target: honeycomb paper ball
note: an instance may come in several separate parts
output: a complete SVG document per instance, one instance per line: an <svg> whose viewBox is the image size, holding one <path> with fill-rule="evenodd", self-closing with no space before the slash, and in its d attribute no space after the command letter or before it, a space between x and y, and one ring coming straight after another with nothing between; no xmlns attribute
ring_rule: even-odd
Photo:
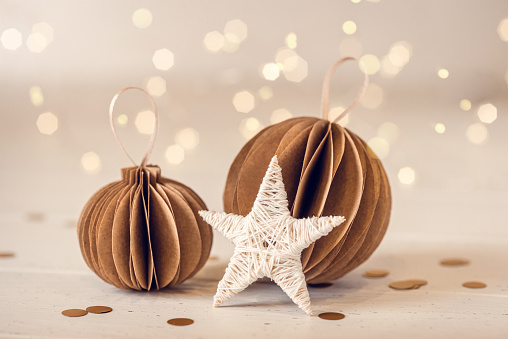
<svg viewBox="0 0 508 339"><path fill-rule="evenodd" d="M380 161L363 140L349 130L327 120L310 117L299 117L290 119L263 129L244 146L234 160L229 170L224 193L224 208L226 212L247 215L251 210L268 164L274 155L278 157L292 215L295 218L336 215L345 217L346 228L336 228L326 236L319 239L302 253L302 263L306 279L310 283L318 283L337 279L352 270L366 260L378 246L384 235L390 219L391 195L388 179Z"/></svg>
<svg viewBox="0 0 508 339"><path fill-rule="evenodd" d="M198 211L206 208L205 204L191 189L180 183L162 177L158 166L154 166L122 168L122 179L104 187L94 194L85 206L78 221L78 235L81 251L87 265L103 280L119 288L139 290L161 289L167 286L175 286L190 278L203 267L209 255L212 242L212 229L198 216Z"/></svg>

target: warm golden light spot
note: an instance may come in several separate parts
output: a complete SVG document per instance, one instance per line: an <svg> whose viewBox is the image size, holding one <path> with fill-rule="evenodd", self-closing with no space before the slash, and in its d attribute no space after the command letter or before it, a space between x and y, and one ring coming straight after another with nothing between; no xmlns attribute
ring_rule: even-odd
<svg viewBox="0 0 508 339"><path fill-rule="evenodd" d="M224 44L224 37L220 32L216 31L213 31L206 34L203 41L204 45L208 51L215 53L220 51L223 48Z"/></svg>
<svg viewBox="0 0 508 339"><path fill-rule="evenodd" d="M355 38L351 37L343 40L341 42L339 46L339 52L342 56L346 57L347 56L351 56L357 58L361 57L362 51L362 43Z"/></svg>
<svg viewBox="0 0 508 339"><path fill-rule="evenodd" d="M267 80L273 81L277 79L279 77L280 73L280 69L278 65L274 63L269 63L264 65L262 71L263 77Z"/></svg>
<svg viewBox="0 0 508 339"><path fill-rule="evenodd" d="M373 83L370 83L367 87L364 95L360 103L362 106L371 109L376 109L383 102L384 98L384 93L382 88L377 85Z"/></svg>
<svg viewBox="0 0 508 339"><path fill-rule="evenodd" d="M330 121L333 121L338 117L344 112L345 108L341 106L335 106L330 109L328 116ZM338 123L342 126L345 127L349 122L349 114L347 114L336 123Z"/></svg>
<svg viewBox="0 0 508 339"><path fill-rule="evenodd" d="M389 57L390 56L384 56L381 62L380 74L384 77L389 79L395 77L402 69L402 67L397 66L392 63Z"/></svg>
<svg viewBox="0 0 508 339"><path fill-rule="evenodd" d="M227 40L233 43L238 44L244 41L247 37L248 31L247 26L242 20L236 19L227 22L224 29L224 35Z"/></svg>
<svg viewBox="0 0 508 339"><path fill-rule="evenodd" d="M239 128L240 131L242 135L245 139L249 139L255 135L263 128L262 124L260 123L258 119L251 117L241 121Z"/></svg>
<svg viewBox="0 0 508 339"><path fill-rule="evenodd" d="M176 143L181 146L185 149L189 150L194 149L198 146L199 142L199 134L195 129L191 128L184 128L177 132L175 139Z"/></svg>
<svg viewBox="0 0 508 339"><path fill-rule="evenodd" d="M346 33L348 35L352 35L356 32L357 28L356 23L353 21L348 20L343 23L342 28L345 34Z"/></svg>
<svg viewBox="0 0 508 339"><path fill-rule="evenodd" d="M4 31L3 32L0 38L0 40L4 48L8 50L15 50L19 48L21 46L22 42L22 34L18 30L14 28L11 28Z"/></svg>
<svg viewBox="0 0 508 339"><path fill-rule="evenodd" d="M36 124L41 134L52 135L58 128L58 118L53 114L49 112L45 112L47 113L40 114L37 120Z"/></svg>
<svg viewBox="0 0 508 339"><path fill-rule="evenodd" d="M174 64L174 56L173 54L170 50L166 49L160 49L156 51L155 52L152 59L154 65L157 69L166 71L170 69Z"/></svg>
<svg viewBox="0 0 508 339"><path fill-rule="evenodd" d="M410 167L404 167L399 170L398 174L398 178L401 183L405 185L410 185L414 183L416 176L416 174L414 170Z"/></svg>
<svg viewBox="0 0 508 339"><path fill-rule="evenodd" d="M497 108L493 105L489 103L482 105L478 108L478 110L477 114L481 122L486 123L491 123L497 119Z"/></svg>
<svg viewBox="0 0 508 339"><path fill-rule="evenodd" d="M412 46L409 42L405 41L399 41L391 46L390 51L388 55L390 61L393 65L401 68L405 66L409 61L412 55Z"/></svg>
<svg viewBox="0 0 508 339"><path fill-rule="evenodd" d="M508 18L502 19L498 26L497 31L502 41L508 42Z"/></svg>
<svg viewBox="0 0 508 339"><path fill-rule="evenodd" d="M470 125L469 125L466 131L466 136L468 141L473 144L478 145L480 145L486 143L488 139L488 131L486 127L481 123L475 123Z"/></svg>
<svg viewBox="0 0 508 339"><path fill-rule="evenodd" d="M221 50L227 53L233 53L237 51L240 45L240 43L234 41L228 40L229 39L225 36L224 44Z"/></svg>
<svg viewBox="0 0 508 339"><path fill-rule="evenodd" d="M395 123L391 122L383 122L378 128L377 132L377 136L388 141L390 144L394 144L397 140L399 136L399 128Z"/></svg>
<svg viewBox="0 0 508 339"><path fill-rule="evenodd" d="M152 24L152 15L151 11L145 8L140 8L135 11L132 16L132 21L133 23L137 28L144 29L148 27Z"/></svg>
<svg viewBox="0 0 508 339"><path fill-rule="evenodd" d="M175 144L176 145L171 145L167 147L165 154L165 157L168 163L175 165L177 165L183 162L185 158L185 152L182 146Z"/></svg>
<svg viewBox="0 0 508 339"><path fill-rule="evenodd" d="M154 126L154 121L155 117L153 112L146 110L148 111L143 111L138 113L135 120L135 125L139 133L148 135L152 134L155 127Z"/></svg>
<svg viewBox="0 0 508 339"><path fill-rule="evenodd" d="M39 53L43 51L47 46L47 42L45 37L42 33L38 32L34 32L36 33L31 33L27 39L26 44L29 51L33 53Z"/></svg>
<svg viewBox="0 0 508 339"><path fill-rule="evenodd" d="M467 111L469 111L471 109L472 105L471 106L471 101L466 99L462 99L459 104L459 106L462 110Z"/></svg>
<svg viewBox="0 0 508 339"><path fill-rule="evenodd" d="M445 125L441 123L437 123L434 127L435 131L439 134L444 134L446 130Z"/></svg>
<svg viewBox="0 0 508 339"><path fill-rule="evenodd" d="M32 104L37 107L42 105L44 102L44 98L41 87L37 86L32 86L29 91L30 99Z"/></svg>
<svg viewBox="0 0 508 339"><path fill-rule="evenodd" d="M268 86L263 86L258 90L258 94L261 99L261 100L266 101L272 98L274 94L272 88Z"/></svg>
<svg viewBox="0 0 508 339"><path fill-rule="evenodd" d="M42 34L45 38L47 44L50 44L53 40L54 35L53 32L54 31L52 26L45 22L41 22L41 23L34 24L32 27L32 33L36 33L37 32Z"/></svg>
<svg viewBox="0 0 508 339"><path fill-rule="evenodd" d="M308 63L304 59L299 56L295 56L286 58L282 66L285 78L289 81L296 82L300 82L306 78L308 74Z"/></svg>
<svg viewBox="0 0 508 339"><path fill-rule="evenodd" d="M87 152L82 155L81 160L81 164L83 168L86 172L90 174L94 174L100 172L101 168L101 161L99 156L94 152Z"/></svg>
<svg viewBox="0 0 508 339"><path fill-rule="evenodd" d="M449 71L447 69L441 68L443 69L439 69L437 75L438 73L438 75L441 79L445 79L449 77Z"/></svg>
<svg viewBox="0 0 508 339"><path fill-rule="evenodd" d="M158 76L155 76L148 79L146 87L147 87L147 91L153 96L161 96L166 93L166 82L162 77Z"/></svg>
<svg viewBox="0 0 508 339"><path fill-rule="evenodd" d="M372 54L364 54L359 60L359 67L362 72L366 74L370 75L374 74L378 72L380 68L380 62L377 56L376 56Z"/></svg>
<svg viewBox="0 0 508 339"><path fill-rule="evenodd" d="M390 146L388 141L380 137L375 137L371 139L370 139L367 144L375 154L369 153L369 155L382 159L386 158L389 154L390 150Z"/></svg>
<svg viewBox="0 0 508 339"><path fill-rule="evenodd" d="M280 108L273 111L270 118L270 122L273 124L275 124L291 118L292 118L292 114L288 110L284 108Z"/></svg>
<svg viewBox="0 0 508 339"><path fill-rule="evenodd" d="M361 0L351 0L351 2L356 4L361 2Z"/></svg>
<svg viewBox="0 0 508 339"><path fill-rule="evenodd" d="M233 100L233 104L235 108L238 112L245 113L247 113L251 111L255 106L255 99L253 95L248 91L240 91L242 92L237 92L234 96Z"/></svg>
<svg viewBox="0 0 508 339"><path fill-rule="evenodd" d="M118 125L119 124L123 126L127 124L128 122L128 116L124 114L120 114L117 118Z"/></svg>
<svg viewBox="0 0 508 339"><path fill-rule="evenodd" d="M297 37L295 33L291 32L285 38L285 43L287 47L291 49L295 49L297 46Z"/></svg>
<svg viewBox="0 0 508 339"><path fill-rule="evenodd" d="M297 54L294 50L287 48L281 48L277 50L275 58L275 62L278 64L283 65L286 60L286 59L297 56Z"/></svg>

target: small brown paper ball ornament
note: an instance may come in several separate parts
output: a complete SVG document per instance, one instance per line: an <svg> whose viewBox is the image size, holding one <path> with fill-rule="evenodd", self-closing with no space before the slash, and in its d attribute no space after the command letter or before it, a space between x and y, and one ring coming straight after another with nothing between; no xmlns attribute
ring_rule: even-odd
<svg viewBox="0 0 508 339"><path fill-rule="evenodd" d="M334 64L325 77L322 102L323 115L322 119L311 117L297 117L266 127L246 143L234 160L229 171L223 198L225 212L245 215L249 213L255 199L265 171L274 154L278 157L292 215L296 218L316 216L343 215L346 219L346 228L337 228L308 247L302 254L302 263L307 282L312 283L322 283L339 278L355 268L367 259L378 246L384 235L390 219L391 203L391 193L387 176L380 161L375 154L359 136L335 123L359 102L368 83L367 75L359 96L353 104L331 123L328 119L329 105L329 86L332 74L343 61L356 59L347 57Z"/></svg>
<svg viewBox="0 0 508 339"><path fill-rule="evenodd" d="M160 289L165 287L178 285L195 274L206 262L210 252L212 241L212 231L210 226L199 217L198 211L207 207L195 192L185 185L161 176L160 167L153 165L146 165L155 141L157 121L157 113L154 101L148 93L142 89L134 87L127 87L115 95L110 106L110 121L114 134L122 148L131 161L135 164L118 139L113 122L113 107L119 95L129 89L139 89L149 96L155 116L154 129L146 152L140 166L123 168L121 180L106 185L93 195L84 208L78 222L78 235L81 251L87 265L103 280L119 288L141 290Z"/></svg>

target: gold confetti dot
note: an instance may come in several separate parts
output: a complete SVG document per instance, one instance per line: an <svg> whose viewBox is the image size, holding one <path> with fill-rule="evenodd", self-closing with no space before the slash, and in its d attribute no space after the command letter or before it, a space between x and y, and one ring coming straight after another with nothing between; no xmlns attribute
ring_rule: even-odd
<svg viewBox="0 0 508 339"><path fill-rule="evenodd" d="M218 260L218 257L213 255L212 255L208 257L209 262L210 261L214 261Z"/></svg>
<svg viewBox="0 0 508 339"><path fill-rule="evenodd" d="M14 252L0 252L0 258L11 258L15 256Z"/></svg>
<svg viewBox="0 0 508 339"><path fill-rule="evenodd" d="M86 311L90 313L98 314L111 312L112 310L112 308L107 306L91 306L87 308L86 307Z"/></svg>
<svg viewBox="0 0 508 339"><path fill-rule="evenodd" d="M389 284L389 288L390 287L397 290L402 290L417 289L422 286L427 284L427 281L423 280L415 279L410 280L396 281Z"/></svg>
<svg viewBox="0 0 508 339"><path fill-rule="evenodd" d="M345 316L345 315L341 313L335 312L325 312L318 314L319 318L327 320L340 320L346 317Z"/></svg>
<svg viewBox="0 0 508 339"><path fill-rule="evenodd" d="M190 325L194 323L194 320L186 318L175 318L167 321L168 324L176 326L185 326Z"/></svg>
<svg viewBox="0 0 508 339"><path fill-rule="evenodd" d="M469 281L471 282L466 282L462 284L463 287L476 289L480 288L484 288L488 286L485 283L481 282L473 281Z"/></svg>
<svg viewBox="0 0 508 339"><path fill-rule="evenodd" d="M323 282L325 283L308 284L309 287L314 288L325 288L330 287L334 284L330 282Z"/></svg>
<svg viewBox="0 0 508 339"><path fill-rule="evenodd" d="M462 266L467 265L470 263L469 260L465 259L457 258L448 258L440 261L440 264L444 266Z"/></svg>
<svg viewBox="0 0 508 339"><path fill-rule="evenodd" d="M89 313L88 312L84 310L80 309L69 309L67 310L61 311L62 315L69 317L80 317L85 315Z"/></svg>
<svg viewBox="0 0 508 339"><path fill-rule="evenodd" d="M381 269L372 269L374 270L369 270L363 273L363 276L369 278L378 278L387 276L389 273L389 271Z"/></svg>

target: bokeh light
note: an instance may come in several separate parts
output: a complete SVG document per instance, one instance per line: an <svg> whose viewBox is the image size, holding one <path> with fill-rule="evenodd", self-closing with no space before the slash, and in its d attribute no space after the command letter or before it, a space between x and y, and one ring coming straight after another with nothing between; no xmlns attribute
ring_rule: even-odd
<svg viewBox="0 0 508 339"><path fill-rule="evenodd" d="M449 71L447 69L443 68L441 69L439 69L437 73L438 75L441 79L445 79L449 77Z"/></svg>
<svg viewBox="0 0 508 339"><path fill-rule="evenodd" d="M341 114L344 112L345 108L341 106L336 106L331 108L330 109L328 115L330 121L334 121ZM342 118L340 120L336 122L344 127L349 123L350 118L349 114L347 114Z"/></svg>
<svg viewBox="0 0 508 339"><path fill-rule="evenodd" d="M361 56L363 47L362 46L361 42L355 38L351 37L342 40L339 46L339 53L343 56L349 56L353 57L358 58Z"/></svg>
<svg viewBox="0 0 508 339"><path fill-rule="evenodd" d="M357 26L355 22L350 20L346 21L345 21L342 26L343 32L348 35L352 35L356 32L357 28Z"/></svg>
<svg viewBox="0 0 508 339"><path fill-rule="evenodd" d="M442 123L436 123L434 127L434 129L436 132L436 133L440 134L444 134L446 130L446 128L444 124Z"/></svg>
<svg viewBox="0 0 508 339"><path fill-rule="evenodd" d="M135 11L132 16L132 21L133 23L137 28L144 29L148 27L152 24L152 19L153 19L151 11L145 8L140 8Z"/></svg>
<svg viewBox="0 0 508 339"><path fill-rule="evenodd" d="M378 57L372 54L364 54L359 60L359 67L362 72L369 75L372 75L378 72L381 66Z"/></svg>
<svg viewBox="0 0 508 339"><path fill-rule="evenodd" d="M377 136L385 140L387 140L390 144L394 144L398 139L400 131L398 126L395 123L391 122L383 122L378 128L377 132Z"/></svg>
<svg viewBox="0 0 508 339"><path fill-rule="evenodd" d="M270 122L273 124L275 124L291 118L292 118L292 114L288 110L284 108L280 108L273 111L270 117Z"/></svg>
<svg viewBox="0 0 508 339"><path fill-rule="evenodd" d="M473 144L477 145L481 145L487 143L489 134L487 128L481 123L475 123L470 125L469 125L466 131L466 136L468 141Z"/></svg>
<svg viewBox="0 0 508 339"><path fill-rule="evenodd" d="M119 123L121 126L125 126L128 122L128 116L124 114L120 114L117 118L118 125Z"/></svg>
<svg viewBox="0 0 508 339"><path fill-rule="evenodd" d="M255 99L253 95L248 91L240 91L242 92L237 92L234 96L233 100L233 104L235 108L238 112L245 113L247 113L251 111L255 106Z"/></svg>
<svg viewBox="0 0 508 339"><path fill-rule="evenodd" d="M8 50L17 50L22 44L22 36L21 32L14 28L11 28L4 31L3 32L0 38L0 40L4 48Z"/></svg>
<svg viewBox="0 0 508 339"><path fill-rule="evenodd" d="M269 86L262 86L258 91L258 96L262 99L260 100L266 101L272 98L274 94L272 88Z"/></svg>
<svg viewBox="0 0 508 339"><path fill-rule="evenodd" d="M146 87L148 92L153 96L161 96L166 93L166 82L162 77L158 76L153 76L155 77L151 77L148 79Z"/></svg>
<svg viewBox="0 0 508 339"><path fill-rule="evenodd" d="M58 119L54 114L50 112L45 112L47 113L40 114L37 120L36 124L38 128L40 133L48 135L51 135L58 130Z"/></svg>
<svg viewBox="0 0 508 339"><path fill-rule="evenodd" d="M291 32L285 38L285 43L287 47L291 49L295 49L297 46L297 37L295 33Z"/></svg>
<svg viewBox="0 0 508 339"><path fill-rule="evenodd" d="M361 2L361 0L351 0L352 3L356 4Z"/></svg>
<svg viewBox="0 0 508 339"><path fill-rule="evenodd" d="M470 100L466 99L462 99L459 103L459 107L463 110L465 111L469 111L471 109L472 105Z"/></svg>
<svg viewBox="0 0 508 339"><path fill-rule="evenodd" d="M300 56L296 55L285 59L282 65L283 72L285 77L288 81L295 82L300 82L304 80L308 75L308 63Z"/></svg>
<svg viewBox="0 0 508 339"><path fill-rule="evenodd" d="M375 109L381 105L384 99L384 93L382 88L377 85L373 83L370 83L367 87L365 91L364 95L360 102L361 105L366 108L371 109Z"/></svg>
<svg viewBox="0 0 508 339"><path fill-rule="evenodd" d="M211 52L214 53L221 51L224 46L224 37L220 32L216 31L212 31L207 33L204 38L203 43L206 49Z"/></svg>
<svg viewBox="0 0 508 339"><path fill-rule="evenodd" d="M228 41L233 43L238 44L242 43L247 37L248 31L247 26L242 20L238 19L234 19L227 22L224 29L224 36Z"/></svg>
<svg viewBox="0 0 508 339"><path fill-rule="evenodd" d="M497 31L502 41L508 42L508 18L502 19L498 26Z"/></svg>
<svg viewBox="0 0 508 339"><path fill-rule="evenodd" d="M32 33L36 33L37 32L41 34L45 37L46 43L49 44L53 41L54 36L54 32L53 27L46 22L39 22L41 23L34 24L32 27Z"/></svg>
<svg viewBox="0 0 508 339"><path fill-rule="evenodd" d="M29 51L33 53L39 53L43 51L47 46L47 42L46 38L42 33L38 32L33 32L35 33L31 33L27 39L26 44Z"/></svg>
<svg viewBox="0 0 508 339"><path fill-rule="evenodd" d="M155 117L153 112L148 110L146 110L138 113L135 120L135 125L139 133L149 135L153 133L154 127L154 121Z"/></svg>
<svg viewBox="0 0 508 339"><path fill-rule="evenodd" d="M175 144L173 145L168 146L165 152L165 157L167 162L174 165L177 165L183 162L185 158L185 152L182 146Z"/></svg>
<svg viewBox="0 0 508 339"><path fill-rule="evenodd" d="M249 139L258 133L263 127L263 126L259 121L259 120L253 117L249 117L251 118L243 119L241 122L239 128L240 132L244 138L248 140Z"/></svg>
<svg viewBox="0 0 508 339"><path fill-rule="evenodd" d="M396 66L400 67L404 67L409 61L412 55L412 46L409 42L405 41L399 41L391 46L390 53L389 51L388 57L391 63Z"/></svg>
<svg viewBox="0 0 508 339"><path fill-rule="evenodd" d="M199 134L195 129L191 128L184 128L180 130L176 134L175 138L175 142L179 145L185 149L190 150L194 149L198 146L199 142Z"/></svg>
<svg viewBox="0 0 508 339"><path fill-rule="evenodd" d="M415 182L416 175L415 170L410 167L402 167L398 172L398 178L400 182L401 183L405 185L411 185Z"/></svg>
<svg viewBox="0 0 508 339"><path fill-rule="evenodd" d="M390 150L390 146L389 142L385 139L380 137L375 137L371 139L367 143L370 149L366 150L368 151L370 156L374 158L385 159L389 154ZM373 151L374 153L371 152Z"/></svg>
<svg viewBox="0 0 508 339"><path fill-rule="evenodd" d="M41 87L37 86L31 86L29 92L30 100L33 105L37 107L42 105L44 102L44 98Z"/></svg>
<svg viewBox="0 0 508 339"><path fill-rule="evenodd" d="M170 69L174 64L174 56L172 52L170 50L166 49L160 49L156 51L155 50L152 60L154 65L157 69L166 71Z"/></svg>
<svg viewBox="0 0 508 339"><path fill-rule="evenodd" d="M99 156L94 152L87 152L82 155L81 160L81 164L86 173L92 174L96 174L96 173L100 172L102 166L101 165L101 160Z"/></svg>
<svg viewBox="0 0 508 339"><path fill-rule="evenodd" d="M481 122L485 123L489 123L489 124L493 122L497 119L497 108L493 105L489 103L481 105L478 109L478 110L477 114Z"/></svg>
<svg viewBox="0 0 508 339"><path fill-rule="evenodd" d="M280 73L280 69L278 65L274 63L268 63L263 66L262 71L263 76L266 80L273 81L277 79L279 77Z"/></svg>

